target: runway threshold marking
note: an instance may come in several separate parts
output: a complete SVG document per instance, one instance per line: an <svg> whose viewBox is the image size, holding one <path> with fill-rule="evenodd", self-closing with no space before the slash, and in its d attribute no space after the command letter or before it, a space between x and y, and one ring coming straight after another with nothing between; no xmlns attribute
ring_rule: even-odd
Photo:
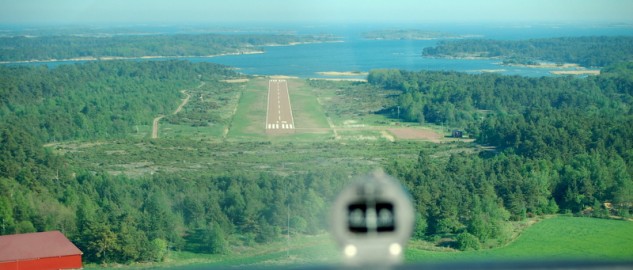
<svg viewBox="0 0 633 270"><path fill-rule="evenodd" d="M288 85L286 80L269 80L267 102L267 106L268 106L265 126L266 130L276 130L280 129L287 130L294 130L295 126L290 101ZM276 94L277 96L277 118L275 121L274 101L271 100L271 96ZM284 98L287 103L282 102L282 92L283 86L285 86L285 91ZM274 91L275 87L277 91ZM285 105L282 107L282 103Z"/></svg>

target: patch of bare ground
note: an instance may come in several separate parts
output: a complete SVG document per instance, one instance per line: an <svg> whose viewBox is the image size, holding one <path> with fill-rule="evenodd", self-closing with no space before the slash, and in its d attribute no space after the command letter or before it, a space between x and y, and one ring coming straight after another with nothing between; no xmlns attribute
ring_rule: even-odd
<svg viewBox="0 0 633 270"><path fill-rule="evenodd" d="M395 141L395 137L388 132L384 130L381 131L381 136L387 140L391 142L394 142Z"/></svg>
<svg viewBox="0 0 633 270"><path fill-rule="evenodd" d="M415 128L391 128L386 129L398 139L413 140L423 140L438 143L442 142L443 135L429 129Z"/></svg>
<svg viewBox="0 0 633 270"><path fill-rule="evenodd" d="M551 74L560 75L600 75L600 70L560 70L556 71L550 71Z"/></svg>

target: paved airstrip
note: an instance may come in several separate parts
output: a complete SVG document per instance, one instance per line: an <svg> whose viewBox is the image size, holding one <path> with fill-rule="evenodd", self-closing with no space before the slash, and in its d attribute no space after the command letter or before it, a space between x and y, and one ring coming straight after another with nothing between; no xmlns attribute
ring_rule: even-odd
<svg viewBox="0 0 633 270"><path fill-rule="evenodd" d="M288 88L288 84L286 80L281 80L274 79L269 80L268 89L268 102L266 122L265 128L267 133L272 134L291 133L295 133L295 125L292 113Z"/></svg>

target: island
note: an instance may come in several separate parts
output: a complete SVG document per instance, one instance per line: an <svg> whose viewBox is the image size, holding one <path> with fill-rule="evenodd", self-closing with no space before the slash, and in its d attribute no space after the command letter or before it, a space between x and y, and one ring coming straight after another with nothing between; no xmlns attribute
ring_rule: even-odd
<svg viewBox="0 0 633 270"><path fill-rule="evenodd" d="M366 32L362 34L363 38L373 40L425 40L448 39L459 39L464 38L479 37L475 35L459 35L441 32L429 31L410 29L393 29L391 30L378 30L374 31Z"/></svg>

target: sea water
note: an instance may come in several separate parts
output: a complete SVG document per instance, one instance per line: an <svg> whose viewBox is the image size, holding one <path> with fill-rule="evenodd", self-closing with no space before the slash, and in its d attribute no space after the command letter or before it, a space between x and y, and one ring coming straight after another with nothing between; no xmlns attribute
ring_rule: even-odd
<svg viewBox="0 0 633 270"><path fill-rule="evenodd" d="M422 52L423 48L436 46L441 39L433 40L369 40L362 37L363 32L379 29L398 29L394 26L357 26L337 28L325 26L303 29L303 33L333 33L341 38L340 42L308 44L291 46L265 47L263 54L241 55L232 55L209 58L190 58L191 61L208 61L238 68L240 72L251 75L283 75L312 78L328 77L318 73L331 71L344 72L367 72L373 69L401 69L415 71L421 70L454 71L473 73L494 72L509 75L536 76L551 76L550 71L565 69L536 68L501 65L500 59L451 59L423 57ZM424 31L435 31L455 35L473 36L479 38L511 40L558 37L580 36L633 35L633 27L629 25L586 25L582 26L574 25L508 25L504 26L492 25L431 25L421 26L397 26L406 29L420 29Z"/></svg>

